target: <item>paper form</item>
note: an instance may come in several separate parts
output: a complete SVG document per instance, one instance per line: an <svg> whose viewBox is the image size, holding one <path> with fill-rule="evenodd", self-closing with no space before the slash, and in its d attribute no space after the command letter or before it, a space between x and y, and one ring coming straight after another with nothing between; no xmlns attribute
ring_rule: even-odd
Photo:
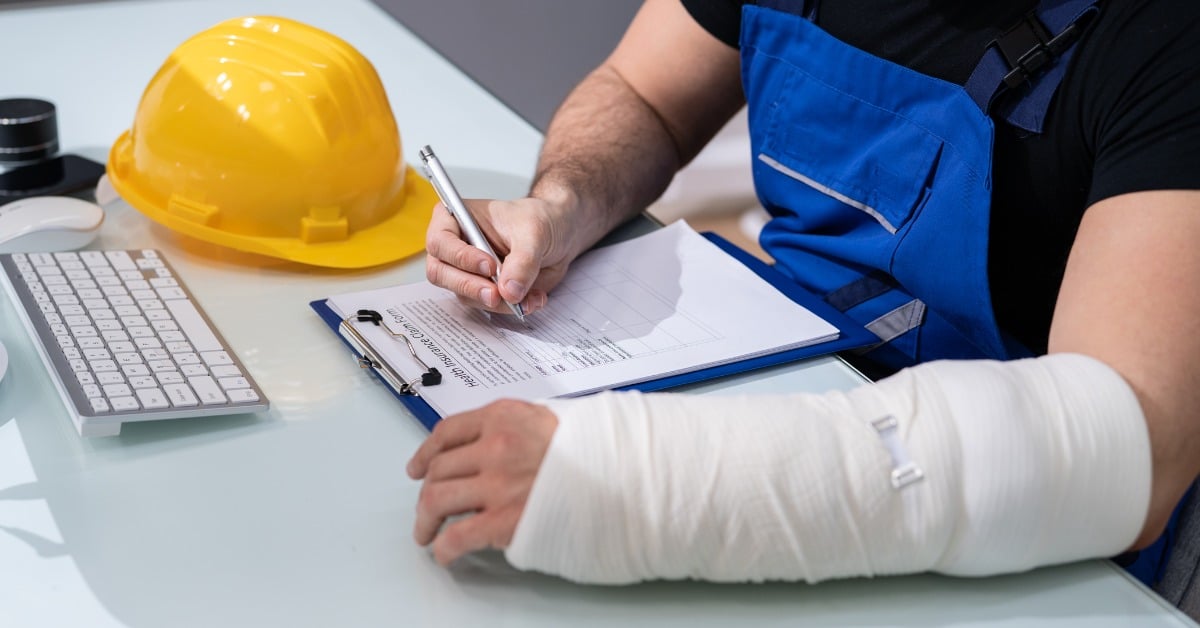
<svg viewBox="0 0 1200 628"><path fill-rule="evenodd" d="M342 316L360 309L376 310L391 333L407 336L423 363L442 372L442 384L419 388L419 394L444 417L503 398L534 399L585 394L833 339L838 329L792 301L680 221L646 235L589 252L575 262L561 284L551 294L546 308L528 315L529 328L507 315L489 314L463 305L452 293L424 282L331 297L328 304ZM393 368L408 380L419 378L421 370L404 343L369 323L355 323L358 330Z"/></svg>

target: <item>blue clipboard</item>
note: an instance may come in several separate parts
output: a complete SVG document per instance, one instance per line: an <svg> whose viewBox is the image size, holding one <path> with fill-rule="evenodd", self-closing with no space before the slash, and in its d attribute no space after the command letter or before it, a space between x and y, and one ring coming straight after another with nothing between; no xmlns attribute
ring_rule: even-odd
<svg viewBox="0 0 1200 628"><path fill-rule="evenodd" d="M624 390L658 391L766 367L858 348L878 342L878 337L819 297L800 287L773 267L713 233L703 233L704 236L732 257L753 271L789 298L837 327L839 334L837 338L829 341L675 375L613 389ZM387 386L427 429L431 430L441 417L419 395L403 391L378 370L371 367L370 372ZM328 306L327 298L310 302L310 306L334 332L341 338L358 360L364 358L359 350L337 330L344 320Z"/></svg>

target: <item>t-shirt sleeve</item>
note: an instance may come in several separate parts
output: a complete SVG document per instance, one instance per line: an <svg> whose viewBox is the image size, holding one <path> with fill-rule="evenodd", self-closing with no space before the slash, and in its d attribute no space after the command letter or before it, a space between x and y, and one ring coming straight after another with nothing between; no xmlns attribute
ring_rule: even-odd
<svg viewBox="0 0 1200 628"><path fill-rule="evenodd" d="M720 40L732 47L737 48L739 44L741 11L742 0L682 0L683 5L701 27Z"/></svg>
<svg viewBox="0 0 1200 628"><path fill-rule="evenodd" d="M1200 189L1200 62L1200 4L1194 0L1143 0L1107 3L1103 9L1129 13L1105 21L1111 28L1089 34L1090 46L1106 42L1078 68L1084 80L1096 82L1095 97L1083 119L1093 138L1095 157L1092 183L1088 195L1088 204L1129 192L1172 189Z"/></svg>

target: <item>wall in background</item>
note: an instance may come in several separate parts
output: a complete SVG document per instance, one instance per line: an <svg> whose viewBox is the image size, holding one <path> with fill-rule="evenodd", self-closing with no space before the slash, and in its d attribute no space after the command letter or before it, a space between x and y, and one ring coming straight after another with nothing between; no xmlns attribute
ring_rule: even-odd
<svg viewBox="0 0 1200 628"><path fill-rule="evenodd" d="M587 2L579 0L438 0L431 2L414 2L410 0L374 0L383 8L537 128L544 131L557 106L576 83L603 60L616 44L640 5L642 0L604 0Z"/></svg>

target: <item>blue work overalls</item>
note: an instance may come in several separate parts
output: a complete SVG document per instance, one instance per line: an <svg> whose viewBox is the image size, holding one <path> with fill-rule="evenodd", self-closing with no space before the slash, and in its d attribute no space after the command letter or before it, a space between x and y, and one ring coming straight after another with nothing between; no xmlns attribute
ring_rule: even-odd
<svg viewBox="0 0 1200 628"><path fill-rule="evenodd" d="M866 356L893 369L936 359L1012 359L1032 354L997 327L987 275L994 117L1033 134L1040 133L1051 99L1066 70L1083 23L1097 11L1097 0L1047 0L987 49L965 87L931 77L861 51L830 36L814 24L816 1L763 0L743 8L740 46L743 87L746 94L756 193L772 218L763 230L760 243L787 275L873 331L879 339ZM1145 580L1153 579L1155 564L1130 570Z"/></svg>

